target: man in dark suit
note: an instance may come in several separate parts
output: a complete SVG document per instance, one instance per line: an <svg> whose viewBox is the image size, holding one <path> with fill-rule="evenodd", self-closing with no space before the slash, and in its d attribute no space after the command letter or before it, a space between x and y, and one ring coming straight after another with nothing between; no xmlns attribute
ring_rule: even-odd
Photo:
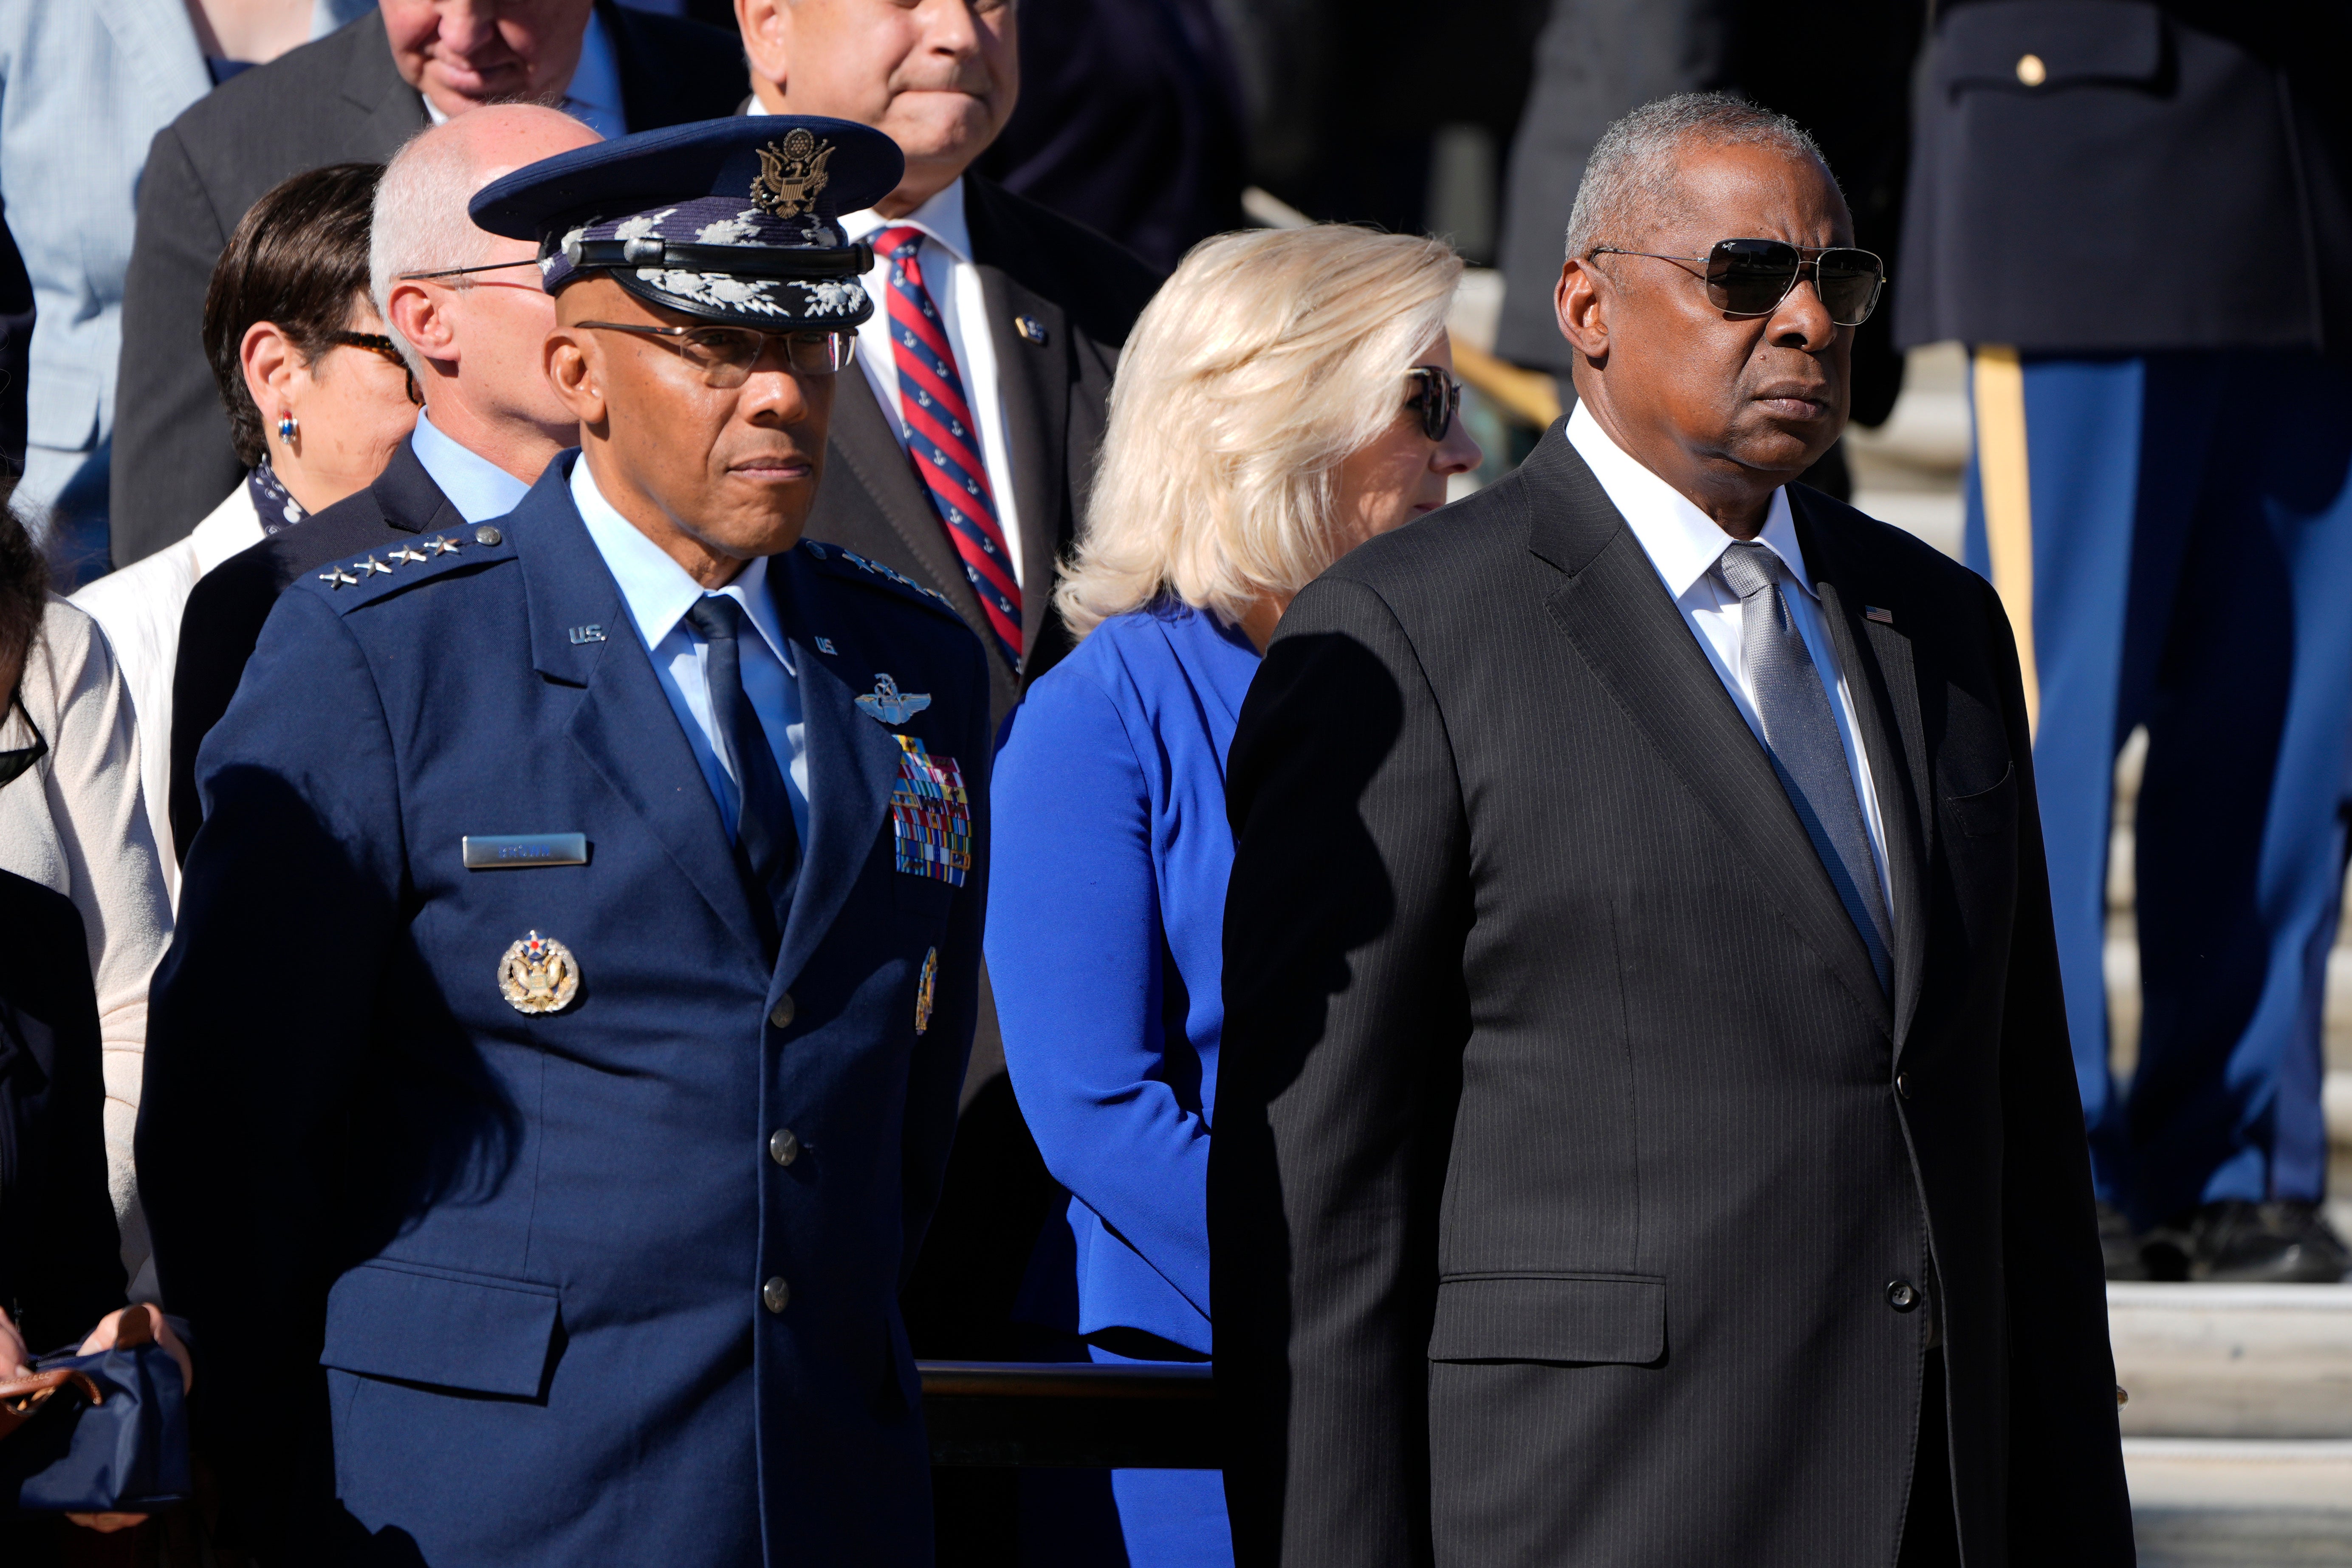
<svg viewBox="0 0 2352 1568"><path fill-rule="evenodd" d="M1905 343L1958 340L1971 346L1975 449L1967 479L1966 560L1996 584L2017 629L2035 744L2074 1049L2113 1277L2325 1283L2343 1277L2352 1255L2324 1216L2330 1145L2323 1108L2324 993L2342 903L2352 768L2352 102L2340 79L2352 36L2347 6L1950 2L1941 6L1920 94L1897 329ZM2116 752L2144 724L2148 744L2134 826L2141 1021L2128 1084L2109 1068L2106 893ZM2195 284L2176 266L2116 263L2159 255L2194 259Z"/></svg>
<svg viewBox="0 0 2352 1568"><path fill-rule="evenodd" d="M1226 1049L1212 1171L1213 1284L1237 1561L1258 1564L1853 1564L2133 1561L2087 1163L2073 1093L2017 665L1998 601L1982 581L1910 538L1790 481L1844 424L1850 342L1879 281L1818 151L1792 121L1718 95L1684 95L1637 110L1601 140L1579 195L1557 301L1581 403L1510 479L1351 554L1290 605L1240 721L1229 772L1237 855L1226 906Z"/></svg>
<svg viewBox="0 0 2352 1568"><path fill-rule="evenodd" d="M845 216L847 231L877 249L867 285L882 308L861 335L862 376L845 383L831 440L835 475L810 523L812 536L838 541L947 595L995 655L991 676L998 717L1071 646L1051 601L1055 568L1076 537L1119 347L1160 279L1135 257L1093 232L968 171L1012 114L1018 92L1018 50L1013 5L905 7L882 0L742 0L740 15L758 111L826 114L875 125L908 153L906 180L870 211ZM973 426L965 438L929 424L924 405L902 393L910 377L929 395L945 373ZM898 321L933 320L942 342L919 360L892 333ZM970 483L987 492L950 517L950 495Z"/></svg>
<svg viewBox="0 0 2352 1568"><path fill-rule="evenodd" d="M138 219L123 297L123 342L111 469L112 562L123 566L184 535L240 478L199 338L202 305L215 260L247 206L289 174L339 161L383 162L426 125L506 99L555 100L604 135L726 115L740 94L741 55L733 38L698 24L625 8L604 0L550 0L544 30L476 24L474 12L414 0L391 0L331 35L239 75L192 106L154 139L140 184Z"/></svg>
<svg viewBox="0 0 2352 1568"><path fill-rule="evenodd" d="M173 674L170 806L175 843L184 862L204 815L194 779L199 746L227 708L280 590L327 563L420 532L488 521L511 510L560 450L577 443L576 422L547 382L541 346L556 321L552 303L539 285L533 245L480 231L467 215L467 203L485 184L521 165L598 140L595 132L572 117L531 105L490 105L415 137L393 158L378 185L370 237L374 304L426 401L415 429L369 487L240 552L199 581L184 613Z"/></svg>
<svg viewBox="0 0 2352 1568"><path fill-rule="evenodd" d="M826 194L864 205L898 179L898 151L863 126L729 120L561 153L486 186L472 207L485 227L540 237L559 317L546 360L583 437L499 522L442 529L306 575L279 599L243 687L202 758L211 816L190 854L173 949L157 975L139 1141L164 1296L194 1324L211 1383L207 1415L234 1515L265 1563L862 1564L931 1568L927 1441L897 1295L940 1187L977 999L988 700L980 648L948 606L869 561L802 539L834 384L866 310ZM239 973L262 927L303 933L264 997Z"/></svg>

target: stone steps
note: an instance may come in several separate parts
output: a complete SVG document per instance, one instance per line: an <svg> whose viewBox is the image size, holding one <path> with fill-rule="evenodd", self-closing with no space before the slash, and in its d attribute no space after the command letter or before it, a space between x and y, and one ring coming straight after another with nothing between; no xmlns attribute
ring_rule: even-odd
<svg viewBox="0 0 2352 1568"><path fill-rule="evenodd" d="M2131 1394L2119 1414L2142 1568L2305 1568L2318 1564L2352 1565L2352 1286L2113 1285L2107 1290L2118 1381Z"/></svg>

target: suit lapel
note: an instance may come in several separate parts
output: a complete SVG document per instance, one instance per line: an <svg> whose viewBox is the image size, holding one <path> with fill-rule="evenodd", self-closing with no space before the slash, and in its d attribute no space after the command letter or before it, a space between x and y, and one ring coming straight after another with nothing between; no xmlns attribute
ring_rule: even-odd
<svg viewBox="0 0 2352 1568"><path fill-rule="evenodd" d="M348 61L341 89L345 100L366 113L355 144L384 159L430 121L420 95L399 74L393 58L381 12L373 10L337 36L348 43Z"/></svg>
<svg viewBox="0 0 2352 1568"><path fill-rule="evenodd" d="M988 312L987 327L993 345L1020 537L1009 542L1022 553L1024 648L1034 647L1049 610L1063 531L1061 515L1069 394L1068 327L1061 309L1028 289L996 267L976 262ZM1044 342L1034 342L1014 327L1016 318L1029 318L1044 330Z"/></svg>
<svg viewBox="0 0 2352 1568"><path fill-rule="evenodd" d="M778 959L777 984L790 985L835 921L872 856L898 772L901 752L890 730L863 714L856 706L856 690L807 642L806 626L824 622L809 613L820 605L826 586L797 550L772 559L768 574L798 671L808 778L810 830Z"/></svg>
<svg viewBox="0 0 2352 1568"><path fill-rule="evenodd" d="M1771 764L1658 578L1649 558L1557 425L1519 472L1538 496L1530 512L1530 550L1569 574L1547 605L1582 658L1717 823L1803 939L1821 953L1881 1029L1891 1028L1891 1012L1866 949Z"/></svg>
<svg viewBox="0 0 2352 1568"><path fill-rule="evenodd" d="M750 953L762 957L764 946L715 800L633 626L619 590L572 504L568 480L576 452L555 462L502 526L511 538L525 578L534 667L545 678L584 689L567 731L584 761L659 841L673 862ZM593 626L606 631L604 639L574 643L572 629Z"/></svg>
<svg viewBox="0 0 2352 1568"><path fill-rule="evenodd" d="M922 570L919 581L947 596L970 626L984 628L988 623L942 523L870 384L863 374L838 377L828 446L828 463L844 465Z"/></svg>
<svg viewBox="0 0 2352 1568"><path fill-rule="evenodd" d="M381 513L389 526L413 533L457 530L467 521L435 481L415 453L412 439L404 439L372 488Z"/></svg>
<svg viewBox="0 0 2352 1568"><path fill-rule="evenodd" d="M1895 928L1895 1038L1899 1053L1916 1013L1923 985L1927 950L1926 879L1932 833L1924 731L1912 646L1903 624L1865 620L1864 610L1897 597L1885 587L1873 587L1804 490L1790 491L1801 546L1854 702L1863 746L1869 759L1886 847L1891 886L1888 896Z"/></svg>

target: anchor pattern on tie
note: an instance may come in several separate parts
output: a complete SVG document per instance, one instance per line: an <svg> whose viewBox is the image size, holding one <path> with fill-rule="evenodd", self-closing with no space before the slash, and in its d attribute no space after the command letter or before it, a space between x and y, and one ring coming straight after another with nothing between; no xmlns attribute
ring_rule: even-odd
<svg viewBox="0 0 2352 1568"><path fill-rule="evenodd" d="M925 236L912 226L897 226L876 235L876 250L888 259L887 319L899 386L902 431L908 451L944 525L985 616L998 652L1017 669L1022 655L1022 602L965 389L942 322L924 280L918 254Z"/></svg>

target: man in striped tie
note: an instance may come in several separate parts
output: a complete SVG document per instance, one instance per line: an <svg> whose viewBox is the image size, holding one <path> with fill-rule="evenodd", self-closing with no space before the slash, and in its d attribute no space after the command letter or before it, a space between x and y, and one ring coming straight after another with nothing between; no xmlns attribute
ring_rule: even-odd
<svg viewBox="0 0 2352 1568"><path fill-rule="evenodd" d="M886 132L907 154L905 180L869 210L843 215L845 233L876 251L865 287L881 308L861 330L860 377L845 378L830 442L829 480L809 528L945 595L992 652L992 703L999 718L1070 645L1051 605L1054 571L1075 540L1120 342L1160 279L1145 264L1109 240L967 171L1010 118L1019 89L1015 7L1006 0L931 0L911 6L878 0L744 0L740 16L755 94L749 112L816 114L862 121Z"/></svg>

